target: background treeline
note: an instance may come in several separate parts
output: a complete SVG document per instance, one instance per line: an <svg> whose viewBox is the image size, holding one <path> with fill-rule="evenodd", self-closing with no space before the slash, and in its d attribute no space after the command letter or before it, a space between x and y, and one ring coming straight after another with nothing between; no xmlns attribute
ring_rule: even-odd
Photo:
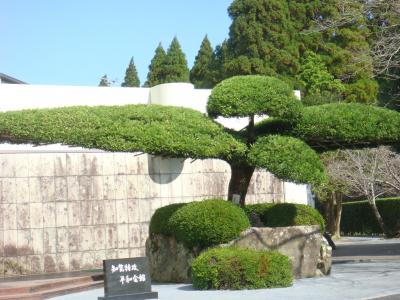
<svg viewBox="0 0 400 300"><path fill-rule="evenodd" d="M236 75L258 74L276 76L287 82L295 89L301 89L304 103L310 105L341 101L383 105L392 108L398 108L399 79L398 81L400 55L396 51L398 45L394 41L399 31L400 10L396 1L318 0L305 1L293 0L234 0L227 10L232 20L228 38L214 48L206 35L202 41L193 65L189 70L186 58L176 37L172 41L166 52L160 43L151 61L146 81L143 86L153 86L161 83L174 82L191 82L198 88L211 88L224 79ZM122 86L139 86L140 84L132 58L126 71L126 75ZM104 76L102 80L104 86Z"/></svg>

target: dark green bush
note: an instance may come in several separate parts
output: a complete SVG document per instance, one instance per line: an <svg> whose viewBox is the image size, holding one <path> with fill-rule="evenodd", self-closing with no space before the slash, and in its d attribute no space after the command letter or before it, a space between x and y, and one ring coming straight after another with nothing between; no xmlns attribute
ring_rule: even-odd
<svg viewBox="0 0 400 300"><path fill-rule="evenodd" d="M341 222L341 230L344 235L366 235L383 234L368 202L369 201L358 201L356 202L352 202L344 203ZM389 231L394 233L400 229L400 198L387 198L377 200L376 203L379 211Z"/></svg>
<svg viewBox="0 0 400 300"><path fill-rule="evenodd" d="M150 221L149 230L150 234L160 234L168 236L172 236L173 234L173 230L172 232L169 225L169 221L172 215L179 209L187 204L188 203L174 203L176 204L171 204L157 209L152 216Z"/></svg>
<svg viewBox="0 0 400 300"><path fill-rule="evenodd" d="M215 248L204 252L193 261L192 266L192 272L193 286L198 289L250 289L263 288L286 287L292 285L293 278L290 258L277 252L257 251L252 249L234 248Z"/></svg>
<svg viewBox="0 0 400 300"><path fill-rule="evenodd" d="M266 227L284 227L289 226L312 225L319 225L322 233L325 231L325 222L323 218L319 212L315 209L307 205L287 203L281 203L275 204L265 203L267 204L246 205L245 209L246 213L254 211L254 212L259 213L260 219Z"/></svg>
<svg viewBox="0 0 400 300"><path fill-rule="evenodd" d="M265 214L266 211L271 207L275 205L274 203L261 203L259 204L255 204L245 205L243 208L243 209L248 217L250 219L252 214L256 214L260 217Z"/></svg>
<svg viewBox="0 0 400 300"><path fill-rule="evenodd" d="M182 207L173 214L169 220L168 226L178 241L183 242L187 247L191 248L197 246L202 248L227 242L238 237L241 232L250 226L249 221L242 209L229 201L217 199L211 199L198 202L192 202Z"/></svg>

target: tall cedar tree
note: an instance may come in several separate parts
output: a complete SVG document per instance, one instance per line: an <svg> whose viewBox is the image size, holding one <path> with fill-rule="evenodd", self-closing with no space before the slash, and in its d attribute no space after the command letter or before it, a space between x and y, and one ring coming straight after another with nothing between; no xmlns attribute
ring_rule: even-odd
<svg viewBox="0 0 400 300"><path fill-rule="evenodd" d="M177 82L189 82L189 70L186 58L176 37L175 36L169 47L166 55L164 68L165 72L164 83Z"/></svg>
<svg viewBox="0 0 400 300"><path fill-rule="evenodd" d="M211 67L212 72L213 76L212 80L213 82L213 86L214 86L221 81L227 77L227 72L225 68L227 64L229 56L228 49L228 45L227 40L224 40L221 44L216 46L214 53L214 58L215 58Z"/></svg>
<svg viewBox="0 0 400 300"><path fill-rule="evenodd" d="M140 86L140 82L136 68L134 62L133 57L132 57L126 70L124 81L121 85L123 87L138 87Z"/></svg>
<svg viewBox="0 0 400 300"><path fill-rule="evenodd" d="M292 80L298 69L298 62L299 56L295 30L291 21L289 7L287 1L277 0L235 0L228 9L229 16L233 19L230 27L229 38L227 41L228 53L230 57L225 65L226 72L225 77L236 75L258 74L278 76L285 79Z"/></svg>
<svg viewBox="0 0 400 300"><path fill-rule="evenodd" d="M98 86L101 87L106 87L110 86L110 83L106 74L104 75L103 75L100 81Z"/></svg>
<svg viewBox="0 0 400 300"><path fill-rule="evenodd" d="M190 80L196 88L212 88L214 85L214 77L213 73L214 57L213 49L207 35L206 35L203 40L197 55L195 58L194 64L190 72Z"/></svg>
<svg viewBox="0 0 400 300"><path fill-rule="evenodd" d="M220 73L216 81L236 75L257 74L274 75L291 83L296 88L300 87L295 77L299 70L299 60L306 51L312 51L321 56L330 73L337 79L341 80L345 88L343 95L346 102L355 102L374 103L376 99L378 86L375 80L371 79L372 75L372 62L368 40L370 32L365 24L367 18L357 22L340 26L334 30L318 31L311 30L314 26L317 20L334 19L340 12L340 0L234 0L228 10L232 22L227 43L227 50L224 54L223 66L221 67L221 59L216 52L218 70Z"/></svg>
<svg viewBox="0 0 400 300"><path fill-rule="evenodd" d="M156 48L154 57L153 57L149 66L149 71L147 76L147 80L145 84L145 86L151 87L165 82L165 66L166 54L164 48L163 48L161 43L160 42L157 48Z"/></svg>
<svg viewBox="0 0 400 300"><path fill-rule="evenodd" d="M325 30L314 30L317 21L326 20L337 20L339 16L342 3L340 0L306 1L289 0L289 6L294 26L298 34L300 55L302 55L309 50L320 55L329 71L336 79L340 79L344 85L345 90L343 91L344 100L348 102L359 102L371 104L376 102L378 87L377 83L373 78L372 58L368 39L370 32L366 25L367 17L358 19L356 22L344 23L336 27Z"/></svg>

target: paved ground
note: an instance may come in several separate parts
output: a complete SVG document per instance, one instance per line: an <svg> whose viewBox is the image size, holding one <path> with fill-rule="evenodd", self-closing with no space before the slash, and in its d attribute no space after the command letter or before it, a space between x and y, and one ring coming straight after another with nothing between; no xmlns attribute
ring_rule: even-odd
<svg viewBox="0 0 400 300"><path fill-rule="evenodd" d="M333 253L333 259L334 263L357 262L372 262L394 260L400 261L400 239L389 239L387 240L379 238L353 237L345 237L336 243L337 249Z"/></svg>
<svg viewBox="0 0 400 300"><path fill-rule="evenodd" d="M293 300L300 299L314 300L363 299L378 299L387 300L400 299L400 239L386 240L375 238L344 238L337 243L337 248L334 252L334 263L331 275L327 277L296 280L292 287L281 289L274 289L231 291L194 291L191 285L175 284L166 285L160 284L154 284L152 289L158 292L160 300L167 299L181 300L186 299L201 300L205 299L212 300L243 300L260 300L265 299L274 300L289 299ZM103 296L103 288L90 291L54 298L54 300L88 300Z"/></svg>
<svg viewBox="0 0 400 300"><path fill-rule="evenodd" d="M387 300L400 299L400 239L385 240L377 238L344 238L337 243L337 248L334 252L334 263L331 276L320 278L315 278L296 280L292 287L281 289L248 290L236 291L194 291L191 285L177 284L153 284L153 290L158 291L160 300L182 300L187 299L200 300L222 300L226 299L233 300L288 299L292 300L301 299L313 300L320 299L328 300L349 299L376 299ZM104 294L103 288L52 298L56 300L85 300L96 299ZM20 286L22 281L18 281L14 279L2 280L7 285ZM33 278L24 277L20 280L33 280ZM49 276L37 277L34 279L45 279ZM62 275L68 277L68 274Z"/></svg>
<svg viewBox="0 0 400 300"><path fill-rule="evenodd" d="M372 299L395 294L399 294L399 296L388 298L377 298L380 299L400 299L400 261L393 261L392 262L358 263L335 264L332 271L332 275L324 278L315 278L296 280L293 286L288 288L280 289L247 290L237 291L197 291L193 290L191 285L176 284L168 285L161 285L157 284L153 285L153 290L159 292L159 300L182 300L186 299L195 300L244 300L259 300L266 299L271 300L302 299L313 300L364 299ZM103 295L103 288L54 298L54 300L91 300Z"/></svg>

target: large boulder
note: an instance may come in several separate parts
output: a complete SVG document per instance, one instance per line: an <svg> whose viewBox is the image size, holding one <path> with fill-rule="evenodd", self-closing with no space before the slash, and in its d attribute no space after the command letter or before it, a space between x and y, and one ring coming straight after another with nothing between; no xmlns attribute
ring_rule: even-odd
<svg viewBox="0 0 400 300"><path fill-rule="evenodd" d="M241 233L240 237L225 245L228 246L236 246L248 248L252 248L258 250L270 250L277 251L289 257L292 261L293 273L296 278L314 277L318 274L317 267L320 260L321 248L323 236L320 232L318 224L310 226L302 226L280 227L270 228L272 227L253 227ZM325 265L324 269L331 268ZM323 252L328 255L327 251Z"/></svg>
<svg viewBox="0 0 400 300"><path fill-rule="evenodd" d="M226 244L222 244L216 247L222 247L235 246L260 250L272 250L277 251L289 257L292 263L293 273L296 278L312 277L329 274L331 266L331 248L324 240L318 226L292 226L290 227L278 227L274 228L266 227L253 227L242 232L238 238ZM197 248L189 249L179 242L173 237L169 237L158 234L152 234L146 242L146 254L149 258L151 275L153 280L161 282L191 283L191 263L204 249Z"/></svg>
<svg viewBox="0 0 400 300"><path fill-rule="evenodd" d="M175 237L158 234L153 234L146 240L146 255L149 259L150 273L152 280L160 282L179 283L191 283L191 266L193 259L201 253L195 249L186 248L183 243L177 241Z"/></svg>
<svg viewBox="0 0 400 300"><path fill-rule="evenodd" d="M317 271L316 276L320 276L329 275L331 271L332 261L332 248L329 243L327 239L324 237L322 237L320 252L320 255L318 259Z"/></svg>

